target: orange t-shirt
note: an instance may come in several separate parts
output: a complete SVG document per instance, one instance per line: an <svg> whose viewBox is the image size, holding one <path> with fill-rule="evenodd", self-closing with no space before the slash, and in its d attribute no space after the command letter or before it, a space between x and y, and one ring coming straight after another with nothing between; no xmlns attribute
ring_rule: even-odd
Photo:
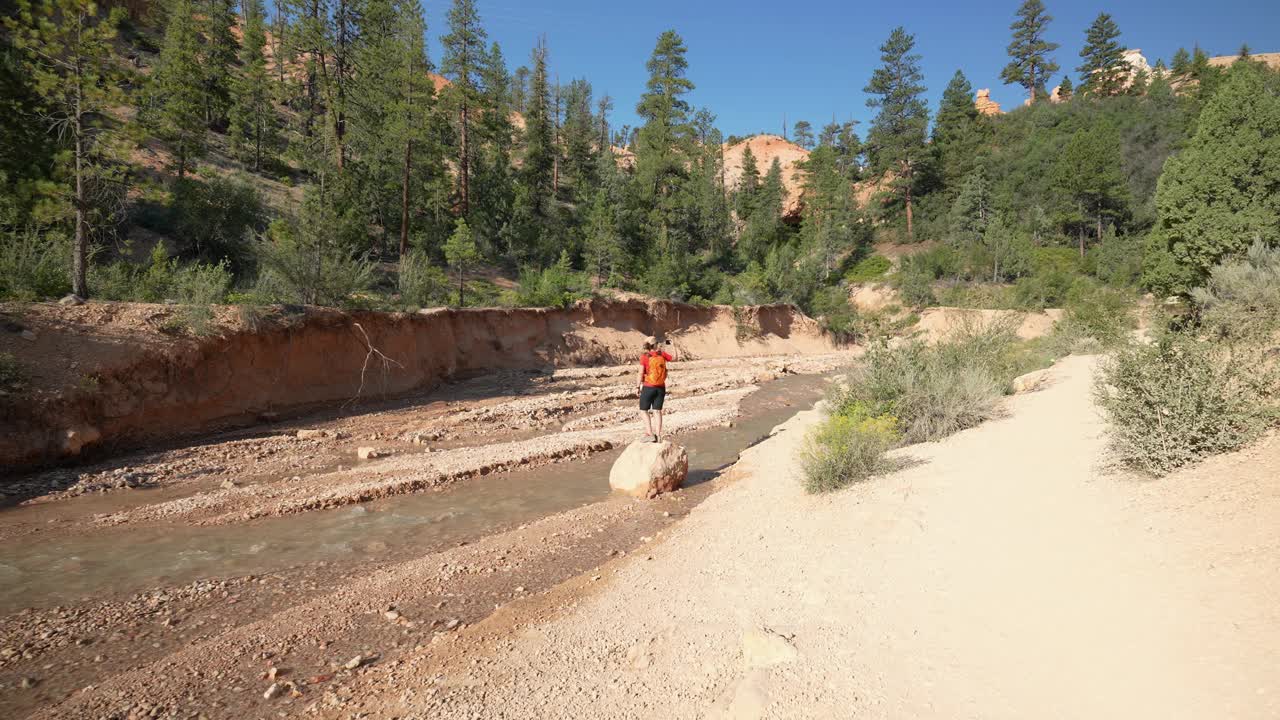
<svg viewBox="0 0 1280 720"><path fill-rule="evenodd" d="M664 352L653 352L642 355L640 361L644 371L642 383L647 387L665 387L665 382L667 375L666 363L672 360L672 356Z"/></svg>

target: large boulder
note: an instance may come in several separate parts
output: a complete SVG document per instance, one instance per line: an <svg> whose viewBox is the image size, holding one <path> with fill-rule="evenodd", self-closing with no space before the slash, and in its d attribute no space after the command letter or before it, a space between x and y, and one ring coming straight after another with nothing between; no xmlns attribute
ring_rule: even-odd
<svg viewBox="0 0 1280 720"><path fill-rule="evenodd" d="M609 479L611 488L640 498L652 498L662 493L674 491L682 486L688 474L688 457L684 447L665 441L656 443L641 441L628 446L612 467Z"/></svg>

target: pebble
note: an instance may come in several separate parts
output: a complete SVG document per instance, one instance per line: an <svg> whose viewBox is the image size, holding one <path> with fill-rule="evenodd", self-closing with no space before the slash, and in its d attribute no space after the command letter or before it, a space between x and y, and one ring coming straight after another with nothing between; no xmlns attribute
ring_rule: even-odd
<svg viewBox="0 0 1280 720"><path fill-rule="evenodd" d="M399 620L401 616L398 612L393 610L389 610L384 613L384 617L388 620L393 622Z"/></svg>
<svg viewBox="0 0 1280 720"><path fill-rule="evenodd" d="M24 689L29 689L35 686L36 680L30 677L23 677L20 682L20 686Z"/></svg>
<svg viewBox="0 0 1280 720"><path fill-rule="evenodd" d="M277 683L272 683L263 694L263 698L267 700L275 699L281 693L281 686Z"/></svg>
<svg viewBox="0 0 1280 720"><path fill-rule="evenodd" d="M364 661L364 657L361 655L357 655L345 663L344 668L348 670L353 670L359 667Z"/></svg>

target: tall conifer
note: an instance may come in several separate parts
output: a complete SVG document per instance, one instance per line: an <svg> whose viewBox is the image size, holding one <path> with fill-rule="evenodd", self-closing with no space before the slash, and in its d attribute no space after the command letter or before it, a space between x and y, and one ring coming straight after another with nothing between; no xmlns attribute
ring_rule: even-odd
<svg viewBox="0 0 1280 720"><path fill-rule="evenodd" d="M1012 61L1002 70L1001 77L1006 84L1017 84L1026 89L1032 102L1046 96L1045 87L1049 79L1060 68L1050 55L1059 45L1046 40L1045 36L1049 24L1053 18L1047 12L1041 0L1025 0L1017 12L1017 18L1010 27L1014 37L1006 50Z"/></svg>
<svg viewBox="0 0 1280 720"><path fill-rule="evenodd" d="M864 91L873 96L867 100L867 106L879 109L868 138L874 163L880 171L893 173L892 189L902 200L905 209L907 237L914 240L913 195L916 167L926 151L925 134L928 123L928 110L922 95L926 89L922 84L923 76L920 69L920 56L914 53L915 39L902 27L895 28L880 49L882 66L875 70Z"/></svg>

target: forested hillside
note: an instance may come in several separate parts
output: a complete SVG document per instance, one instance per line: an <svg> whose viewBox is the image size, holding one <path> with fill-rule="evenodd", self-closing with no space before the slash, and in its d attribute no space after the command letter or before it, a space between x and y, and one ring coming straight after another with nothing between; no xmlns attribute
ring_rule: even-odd
<svg viewBox="0 0 1280 720"><path fill-rule="evenodd" d="M1052 305L1099 286L1187 293L1220 258L1280 239L1280 74L1240 50L1239 61L1214 62L1198 47L1145 70L1126 61L1120 30L1105 12L1087 29L1078 67L1064 72L1045 31L1052 20L1039 0L1027 0L1014 15L1003 81L1026 89L1028 104L1005 114L978 113L971 81L957 69L936 109L924 102L925 83L912 33L897 27L881 47L881 66L865 70L865 103L878 112L872 125L795 123L790 129L793 165L759 163L743 138L722 138L713 110L689 104L698 77L677 31L663 32L646 62L649 80L640 98L602 97L570 68L554 69L554 49L541 42L529 58L509 59L487 35L479 2L454 0L444 28L428 28L418 0L169 0L95 4L87 0L22 0L0 4L0 297L25 300L76 296L184 303L302 303L396 309L442 304L561 304L607 286L697 302L794 302L840 331L849 331L848 283L877 277L889 268L871 249L878 243L914 244L893 277L908 304ZM611 113L620 102L635 103L639 127L618 126ZM440 57L429 57L427 37L439 37Z"/></svg>

